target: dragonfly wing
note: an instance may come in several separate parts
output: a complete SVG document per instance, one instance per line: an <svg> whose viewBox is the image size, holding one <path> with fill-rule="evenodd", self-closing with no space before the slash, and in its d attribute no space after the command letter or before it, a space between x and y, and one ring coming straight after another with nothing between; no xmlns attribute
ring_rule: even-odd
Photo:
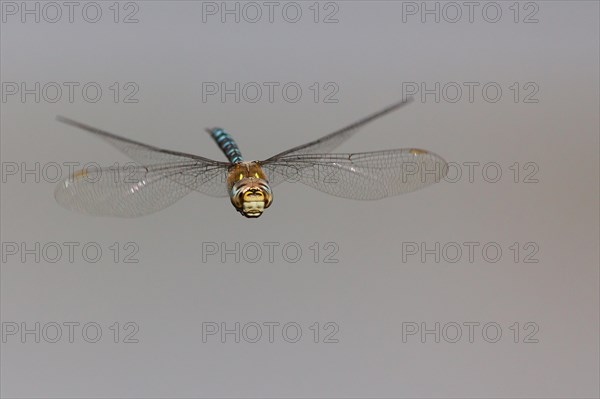
<svg viewBox="0 0 600 399"><path fill-rule="evenodd" d="M333 150L355 134L357 130L372 121L398 109L411 101L410 98L389 106L380 111L362 119L348 126L306 144L298 146L278 154L268 159L268 161L274 161L285 156L293 155L323 153L327 153Z"/></svg>
<svg viewBox="0 0 600 399"><path fill-rule="evenodd" d="M182 167L179 173L171 174L168 178L195 191L214 197L226 197L230 195L227 189L227 178L229 165L224 163L221 165L205 164L198 162L193 165L188 167Z"/></svg>
<svg viewBox="0 0 600 399"><path fill-rule="evenodd" d="M66 208L93 215L103 216L136 217L156 212L172 204L196 188L197 181L184 176L193 176L199 165L188 161L188 165L174 164L139 166L133 165L121 168L102 168L90 169L77 172L59 184L55 191L55 197L58 203Z"/></svg>
<svg viewBox="0 0 600 399"><path fill-rule="evenodd" d="M300 182L316 189L338 197L365 200L374 200L410 192L440 181L447 174L447 164L442 158L435 154L427 151L415 149L397 149L371 152L348 154L309 154L285 156L273 162L266 162L261 166L265 169L270 182L278 183L283 181L294 182Z"/></svg>
<svg viewBox="0 0 600 399"><path fill-rule="evenodd" d="M178 173L169 174L170 179L193 190L212 196L223 197L228 195L226 188L226 180L229 163L216 161L194 155L163 149L132 140L64 117L56 118L62 122L89 132L101 138L128 156L140 165L144 166L155 166L163 170L170 167L174 170L179 169ZM152 167L151 171L157 169Z"/></svg>
<svg viewBox="0 0 600 399"><path fill-rule="evenodd" d="M228 163L216 161L195 155L163 149L132 140L76 121L60 116L56 119L64 123L87 131L101 138L122 152L141 165L174 162L181 162L193 160L209 164L220 165L228 165Z"/></svg>

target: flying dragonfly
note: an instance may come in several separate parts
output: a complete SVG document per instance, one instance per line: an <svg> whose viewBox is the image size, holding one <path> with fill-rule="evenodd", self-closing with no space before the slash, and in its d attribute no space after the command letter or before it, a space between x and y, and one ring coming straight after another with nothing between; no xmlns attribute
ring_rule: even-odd
<svg viewBox="0 0 600 399"><path fill-rule="evenodd" d="M412 148L356 153L330 153L366 124L407 104L406 100L389 106L348 126L306 144L295 147L262 161L245 161L239 148L233 138L221 128L206 129L227 157L228 162L216 161L196 155L159 148L110 133L61 116L57 117L59 121L87 131L103 139L134 160L136 165L120 167L85 169L74 173L58 185L55 191L56 201L66 208L93 215L123 217L137 217L161 210L193 191L216 197L229 197L236 210L248 218L258 218L273 202L273 187L284 181L299 182L331 195L350 199L373 200L410 192L439 181L447 173L447 164L441 157L429 151Z"/></svg>

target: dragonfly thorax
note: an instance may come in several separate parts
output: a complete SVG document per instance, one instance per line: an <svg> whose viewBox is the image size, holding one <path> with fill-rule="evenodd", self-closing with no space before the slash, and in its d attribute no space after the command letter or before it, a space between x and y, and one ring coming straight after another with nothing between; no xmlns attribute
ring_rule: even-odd
<svg viewBox="0 0 600 399"><path fill-rule="evenodd" d="M228 185L231 202L236 209L246 217L253 218L261 216L263 211L271 205L273 197L265 174L259 164L255 162L242 162L232 165L229 171L228 179Z"/></svg>

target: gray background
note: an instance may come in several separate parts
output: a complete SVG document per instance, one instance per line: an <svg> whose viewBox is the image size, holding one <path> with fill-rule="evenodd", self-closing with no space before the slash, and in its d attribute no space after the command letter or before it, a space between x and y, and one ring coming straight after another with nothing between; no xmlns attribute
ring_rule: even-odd
<svg viewBox="0 0 600 399"><path fill-rule="evenodd" d="M299 3L304 13L299 23L287 23L276 8L275 22L222 21L215 15L202 22L202 2L138 2L137 23L122 23L124 8L116 24L109 3L102 3L102 19L88 24L76 9L74 22L20 21L20 16L6 15L1 30L1 82L96 82L104 89L100 102L83 101L80 89L71 104L65 96L55 103L10 95L1 104L1 153L4 170L11 165L94 161L106 165L129 160L96 138L54 121L55 114L64 115L151 144L220 159L222 154L202 129L219 124L235 137L247 159L261 159L334 130L401 98L403 82L474 82L499 84L503 91L500 101L487 102L476 89L473 103L464 98L454 103L428 96L362 130L339 150L362 151L403 147L426 148L455 163L480 162L471 183L465 174L455 183L444 182L416 193L375 202L360 202L331 197L298 184L278 185L273 206L258 221L241 218L226 200L194 193L159 213L137 219L94 218L65 210L53 200L54 183L30 176L8 175L1 187L2 243L97 243L104 250L100 262L90 263L78 251L72 264L65 254L55 263L3 253L1 280L1 318L3 323L81 323L71 344L64 335L57 343L6 335L1 358L1 396L5 397L598 397L598 219L599 5L595 1L521 3L518 24L508 2L499 3L503 13L497 24L485 21L480 2L471 24L466 14L456 23L403 15L403 2L337 2L337 23L313 23L312 2ZM290 103L278 95L273 102L202 100L202 82L266 82L297 82L304 89L300 102ZM302 339L288 343L277 329L272 344L265 335L256 343L213 336L202 342L202 324L206 323L295 322L302 327ZM456 263L413 255L403 260L402 243L446 243L480 242L472 263L465 253ZM238 245L280 243L272 263L265 249L259 260L209 257L203 262L203 243ZM460 342L452 343L453 331L439 337L414 335L402 340L403 322L433 327L453 322L463 326ZM112 323L136 322L138 343L113 343ZM135 82L137 103L114 102L109 87L114 82ZM116 241L121 248L130 241L138 245L137 263L115 262L110 247ZM335 82L337 103L314 102L309 85ZM524 103L524 90L516 103L509 85L533 82L538 103ZM81 325L97 322L104 332L99 342L89 343L81 336ZM490 162L499 164L503 177L496 183L485 182L480 166ZM492 344L482 336L481 326L492 321L502 328L502 339ZM504 252L495 264L481 257L481 245L496 242ZM280 249L286 244L298 245L303 253L296 263L285 260ZM338 325L337 343L323 343L326 321ZM524 343L526 322L535 322L537 343ZM537 164L536 183L524 183L528 161ZM526 244L537 246L536 263L523 263ZM337 263L324 263L328 242L335 242ZM465 322L480 323L471 344ZM510 167L517 161L522 172L516 184ZM319 343L314 343L311 324L320 323ZM522 23L537 5L537 23ZM510 326L517 321L521 333L516 344ZM509 246L517 242L521 249L517 263ZM315 241L321 249L316 263L310 247Z"/></svg>

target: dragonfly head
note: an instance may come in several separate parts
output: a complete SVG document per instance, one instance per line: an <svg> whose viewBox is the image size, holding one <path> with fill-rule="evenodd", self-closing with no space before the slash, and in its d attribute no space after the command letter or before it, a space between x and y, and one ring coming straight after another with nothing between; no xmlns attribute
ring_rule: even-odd
<svg viewBox="0 0 600 399"><path fill-rule="evenodd" d="M230 197L233 205L241 214L249 218L255 218L261 216L264 210L270 206L272 202L272 193L267 181L261 178L251 177L246 177L234 183L231 192Z"/></svg>

